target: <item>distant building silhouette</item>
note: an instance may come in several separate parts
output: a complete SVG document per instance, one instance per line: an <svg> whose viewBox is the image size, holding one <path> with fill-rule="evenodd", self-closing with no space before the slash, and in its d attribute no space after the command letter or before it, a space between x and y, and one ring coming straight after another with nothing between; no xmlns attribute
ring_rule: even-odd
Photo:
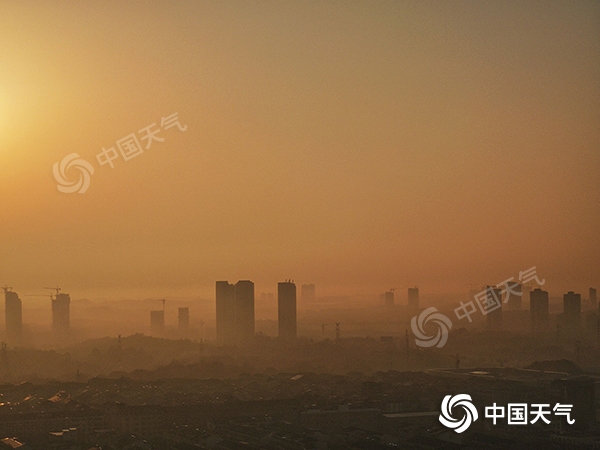
<svg viewBox="0 0 600 450"><path fill-rule="evenodd" d="M236 309L235 320L236 328L240 343L246 342L254 337L255 333L255 308L254 283L248 280L241 280L236 283L235 288Z"/></svg>
<svg viewBox="0 0 600 450"><path fill-rule="evenodd" d="M532 332L537 333L545 331L548 329L549 321L549 299L548 292L541 289L541 288L537 288L530 292L530 312L531 328Z"/></svg>
<svg viewBox="0 0 600 450"><path fill-rule="evenodd" d="M155 310L150 312L150 319L151 333L154 334L158 334L158 335L163 333L165 328L165 317L164 310Z"/></svg>
<svg viewBox="0 0 600 450"><path fill-rule="evenodd" d="M278 332L280 338L286 340L292 340L297 338L297 313L296 290L296 285L290 281L278 283Z"/></svg>
<svg viewBox="0 0 600 450"><path fill-rule="evenodd" d="M382 294L380 296L380 300L387 306L393 306L394 304L395 298L394 293L393 291L389 291Z"/></svg>
<svg viewBox="0 0 600 450"><path fill-rule="evenodd" d="M593 310L585 315L586 330L590 336L594 338L598 342L600 342L600 322L598 312ZM583 321L583 316L582 319Z"/></svg>
<svg viewBox="0 0 600 450"><path fill-rule="evenodd" d="M314 303L316 300L316 292L315 285L313 284L305 284L301 286L301 299L303 303Z"/></svg>
<svg viewBox="0 0 600 450"><path fill-rule="evenodd" d="M234 285L230 284L226 281L216 281L216 312L217 334L217 342L222 345L243 344L253 337L255 332L255 312L254 283L247 280L242 280Z"/></svg>
<svg viewBox="0 0 600 450"><path fill-rule="evenodd" d="M572 334L579 332L581 321L581 295L573 292L574 291L570 291L563 296L564 312L564 321L565 331Z"/></svg>
<svg viewBox="0 0 600 450"><path fill-rule="evenodd" d="M530 298L530 295L532 291L532 287L531 286L526 284L522 284L521 287L522 296L520 296L524 299Z"/></svg>
<svg viewBox="0 0 600 450"><path fill-rule="evenodd" d="M273 293L264 293L264 292L260 294L260 297L261 303L266 304L272 305L274 300L274 296Z"/></svg>
<svg viewBox="0 0 600 450"><path fill-rule="evenodd" d="M70 295L65 293L57 293L52 300L52 323L54 332L63 333L69 331L70 327Z"/></svg>
<svg viewBox="0 0 600 450"><path fill-rule="evenodd" d="M22 337L22 303L17 293L5 288L5 320L7 339L18 340Z"/></svg>
<svg viewBox="0 0 600 450"><path fill-rule="evenodd" d="M216 281L216 322L217 342L222 345L225 344L232 344L234 340L235 320L235 286L225 281Z"/></svg>
<svg viewBox="0 0 600 450"><path fill-rule="evenodd" d="M189 307L179 307L178 310L178 322L179 330L182 331L187 331L189 328Z"/></svg>
<svg viewBox="0 0 600 450"><path fill-rule="evenodd" d="M523 287L521 284L515 281L509 281L504 285L505 289L503 302L506 306L507 310L522 310Z"/></svg>
<svg viewBox="0 0 600 450"><path fill-rule="evenodd" d="M419 291L418 287L413 287L415 288L408 288L408 307L411 309L418 309L419 307Z"/></svg>
<svg viewBox="0 0 600 450"><path fill-rule="evenodd" d="M597 296L597 292L596 288L589 287L589 294L590 308L595 311L598 307Z"/></svg>
<svg viewBox="0 0 600 450"><path fill-rule="evenodd" d="M502 289L490 286L487 286L486 291L486 298L488 305L493 305L487 314L487 325L490 330L502 330Z"/></svg>

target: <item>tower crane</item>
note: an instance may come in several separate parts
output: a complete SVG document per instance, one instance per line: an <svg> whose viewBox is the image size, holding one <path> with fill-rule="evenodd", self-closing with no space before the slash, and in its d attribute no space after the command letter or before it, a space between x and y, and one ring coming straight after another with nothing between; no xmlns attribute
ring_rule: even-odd
<svg viewBox="0 0 600 450"><path fill-rule="evenodd" d="M61 288L57 286L55 287L44 287L44 289L53 290L57 291L56 292L56 297L58 296L61 290ZM52 299L52 294L51 297Z"/></svg>

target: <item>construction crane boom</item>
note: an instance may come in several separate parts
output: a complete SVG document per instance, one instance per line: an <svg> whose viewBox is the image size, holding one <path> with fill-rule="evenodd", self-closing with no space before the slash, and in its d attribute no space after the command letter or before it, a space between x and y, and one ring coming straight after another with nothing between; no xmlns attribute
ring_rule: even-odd
<svg viewBox="0 0 600 450"><path fill-rule="evenodd" d="M60 294L61 288L57 286L55 287L44 287L44 289L54 290L56 291L56 295Z"/></svg>

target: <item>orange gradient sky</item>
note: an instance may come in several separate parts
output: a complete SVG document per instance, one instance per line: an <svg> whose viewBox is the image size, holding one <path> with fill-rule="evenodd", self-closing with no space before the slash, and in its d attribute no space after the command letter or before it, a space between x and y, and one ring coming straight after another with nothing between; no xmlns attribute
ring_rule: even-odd
<svg viewBox="0 0 600 450"><path fill-rule="evenodd" d="M587 287L600 284L600 3L592 1L560 2L343 2L183 1L173 2L1 2L0 9L0 281L23 293L58 284L76 297L179 294L212 296L216 279L253 279L258 291L276 292L275 282L289 278L318 284L319 294L377 293L418 284L424 292L461 292L475 285L498 283L534 265L553 296L573 289L587 296ZM114 168L98 165L96 154L121 139L176 111L187 131L172 128L159 134L165 139L131 160L117 159ZM58 192L51 166L74 151L96 168L85 194ZM77 180L79 171L71 169L67 175Z"/></svg>

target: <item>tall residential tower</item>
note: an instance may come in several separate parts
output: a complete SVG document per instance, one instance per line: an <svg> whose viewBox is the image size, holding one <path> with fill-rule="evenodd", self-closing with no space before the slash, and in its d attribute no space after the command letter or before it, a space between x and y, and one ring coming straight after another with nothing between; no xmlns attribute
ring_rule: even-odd
<svg viewBox="0 0 600 450"><path fill-rule="evenodd" d="M280 338L286 340L292 340L297 338L297 318L296 285L290 281L278 283L278 333Z"/></svg>
<svg viewBox="0 0 600 450"><path fill-rule="evenodd" d="M22 333L22 303L17 293L12 291L11 288L4 287L5 297L5 321L7 338L11 340L20 340Z"/></svg>
<svg viewBox="0 0 600 450"><path fill-rule="evenodd" d="M315 285L313 284L305 284L301 286L301 299L303 304L312 303L316 302L316 294Z"/></svg>
<svg viewBox="0 0 600 450"><path fill-rule="evenodd" d="M52 322L53 330L58 333L64 333L69 331L70 327L70 295L65 293L57 293L52 300Z"/></svg>
<svg viewBox="0 0 600 450"><path fill-rule="evenodd" d="M418 287L413 287L415 288L408 288L408 305L409 309L418 309L419 307L419 291Z"/></svg>
<svg viewBox="0 0 600 450"><path fill-rule="evenodd" d="M549 322L549 299L548 292L543 290L540 288L536 288L530 292L530 309L531 331L534 333L540 333L548 330Z"/></svg>
<svg viewBox="0 0 600 450"><path fill-rule="evenodd" d="M248 280L240 280L235 285L230 284L226 281L216 281L216 314L217 342L222 345L243 344L253 337L255 333L255 320L254 305L255 301L254 292L254 283Z"/></svg>
<svg viewBox="0 0 600 450"><path fill-rule="evenodd" d="M581 323L581 295L570 290L568 293L563 295L564 313L564 321L565 331L571 334L575 334L579 331Z"/></svg>

